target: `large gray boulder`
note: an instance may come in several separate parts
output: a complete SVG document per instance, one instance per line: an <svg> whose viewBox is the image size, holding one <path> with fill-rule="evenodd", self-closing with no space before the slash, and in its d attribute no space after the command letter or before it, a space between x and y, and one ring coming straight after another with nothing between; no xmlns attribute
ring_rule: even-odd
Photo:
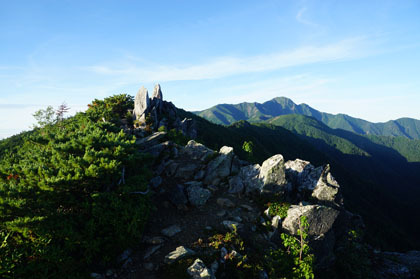
<svg viewBox="0 0 420 279"><path fill-rule="evenodd" d="M302 193L324 202L332 202L336 201L339 193L339 185L330 172L330 167L327 163L327 165L316 168L307 161L297 159L293 161L289 161L285 163L286 173L287 178L292 182L299 193Z"/></svg>
<svg viewBox="0 0 420 279"><path fill-rule="evenodd" d="M299 192L312 192L316 185L321 175L323 167L315 168L310 162L299 159L292 161L286 161L285 166L286 175L288 178L295 186Z"/></svg>
<svg viewBox="0 0 420 279"><path fill-rule="evenodd" d="M230 175L231 171L232 160L234 155L232 147L223 146L219 151L219 155L208 164L206 172L206 175L204 179L204 183L209 184L216 184L222 179Z"/></svg>
<svg viewBox="0 0 420 279"><path fill-rule="evenodd" d="M198 143L191 139L183 149L181 153L183 155L189 158L189 159L205 161L207 158L215 153L216 152L208 148L202 144Z"/></svg>
<svg viewBox="0 0 420 279"><path fill-rule="evenodd" d="M320 205L296 205L290 207L287 213L287 216L284 220L282 224L283 229L289 232L290 234L297 235L298 233L300 218L302 215L307 217L307 219L309 226L308 234L311 236L319 236L324 234L330 231L339 214L338 210L328 207Z"/></svg>
<svg viewBox="0 0 420 279"><path fill-rule="evenodd" d="M143 86L142 86L135 97L134 106L134 111L135 118L141 122L145 122L146 112L147 114L149 107L150 109L150 100L149 98L147 89Z"/></svg>
<svg viewBox="0 0 420 279"><path fill-rule="evenodd" d="M339 187L340 187L338 183L331 174L329 165L327 165L324 169L317 183L315 188L312 193L312 196L320 201L330 202L334 202L339 191Z"/></svg>
<svg viewBox="0 0 420 279"><path fill-rule="evenodd" d="M262 182L261 193L280 193L285 191L287 183L285 173L285 169L283 155L278 154L271 157L264 161L261 167L259 177Z"/></svg>

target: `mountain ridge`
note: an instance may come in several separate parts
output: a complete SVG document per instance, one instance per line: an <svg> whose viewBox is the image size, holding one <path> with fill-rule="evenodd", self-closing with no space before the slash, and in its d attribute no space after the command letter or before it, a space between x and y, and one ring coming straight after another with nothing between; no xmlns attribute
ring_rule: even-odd
<svg viewBox="0 0 420 279"><path fill-rule="evenodd" d="M263 103L253 102L254 103L245 102L237 104L220 104L205 110L192 112L217 124L228 125L240 120L246 120L250 122L257 122L264 121L277 116L289 114L299 114L313 117L331 128L338 128L364 135L391 136L400 136L412 139L420 139L420 120L408 117L404 117L384 122L372 122L345 114L333 114L319 111L304 103L297 104L287 97L277 97Z"/></svg>

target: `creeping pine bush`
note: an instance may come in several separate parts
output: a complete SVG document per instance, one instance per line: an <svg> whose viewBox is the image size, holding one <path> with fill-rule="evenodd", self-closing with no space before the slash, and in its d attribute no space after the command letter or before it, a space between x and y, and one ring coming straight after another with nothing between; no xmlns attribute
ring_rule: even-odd
<svg viewBox="0 0 420 279"><path fill-rule="evenodd" d="M0 278L85 278L93 265L98 268L111 264L122 250L139 242L150 207L147 196L135 195L131 193L139 190L144 191L151 175L148 158L138 152L134 146L135 139L123 133L111 122L103 122L101 115L108 118L113 114L123 114L125 108L131 106L125 102L118 102L123 99L130 103L130 99L121 96L109 101L95 101L92 109L62 121L60 125L49 125L35 130L22 137L19 145L7 145L2 154L0 161Z"/></svg>

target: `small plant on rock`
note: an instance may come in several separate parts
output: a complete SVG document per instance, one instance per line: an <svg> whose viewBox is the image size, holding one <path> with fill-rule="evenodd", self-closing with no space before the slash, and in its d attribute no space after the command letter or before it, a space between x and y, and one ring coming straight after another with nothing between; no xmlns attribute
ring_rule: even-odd
<svg viewBox="0 0 420 279"><path fill-rule="evenodd" d="M269 211L268 211L270 216L277 216L275 215L281 216L279 217L283 219L287 216L287 212L290 206L290 204L285 202L283 203L274 202L272 203L268 203L268 207Z"/></svg>
<svg viewBox="0 0 420 279"><path fill-rule="evenodd" d="M314 258L313 254L310 254L310 248L307 241L309 225L305 216L301 216L299 220L299 228L297 237L283 233L281 235L285 249L271 250L269 252L265 257L265 267L270 278L296 278L313 279L314 275L313 268Z"/></svg>

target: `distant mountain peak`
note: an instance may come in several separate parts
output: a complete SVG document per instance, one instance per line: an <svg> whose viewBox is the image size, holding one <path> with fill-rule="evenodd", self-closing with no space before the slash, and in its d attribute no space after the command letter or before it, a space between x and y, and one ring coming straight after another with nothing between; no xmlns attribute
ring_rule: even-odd
<svg viewBox="0 0 420 279"><path fill-rule="evenodd" d="M396 136L400 136L412 139L420 139L420 120L409 118L402 118L382 123L374 123L344 114L332 114L319 111L304 103L300 104L296 104L292 99L282 96L274 98L263 103L259 103L255 102L251 103L245 102L237 104L224 104L214 106L206 110L195 112L194 113L215 123L220 124L229 125L237 121L244 120L251 122L261 122L281 115L296 114L313 117L331 128L345 130L364 135Z"/></svg>

